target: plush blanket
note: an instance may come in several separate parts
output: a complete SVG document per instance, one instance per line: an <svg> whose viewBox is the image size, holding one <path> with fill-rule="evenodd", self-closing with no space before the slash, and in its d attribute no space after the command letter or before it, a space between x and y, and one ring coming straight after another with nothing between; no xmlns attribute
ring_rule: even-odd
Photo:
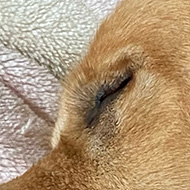
<svg viewBox="0 0 190 190"><path fill-rule="evenodd" d="M69 69L71 65L76 64L80 58L84 55L88 47L89 40L92 38L100 22L115 6L118 0L21 0L14 0L10 1L0 1L0 183L5 182L21 174L40 158L46 154L51 150L50 139L56 118L60 85L59 81L63 79L65 74Z"/></svg>

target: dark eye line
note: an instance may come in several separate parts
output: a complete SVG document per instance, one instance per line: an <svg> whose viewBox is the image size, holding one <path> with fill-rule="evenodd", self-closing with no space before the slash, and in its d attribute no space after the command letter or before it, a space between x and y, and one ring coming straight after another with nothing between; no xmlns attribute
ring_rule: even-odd
<svg viewBox="0 0 190 190"><path fill-rule="evenodd" d="M87 128L89 128L97 122L99 117L102 112L103 108L110 102L114 100L120 93L120 92L124 90L124 89L132 79L133 75L132 76L132 72L128 73L118 77L118 78L111 83L109 84L104 84L97 93L95 100L95 106L88 112L86 120L87 124Z"/></svg>
<svg viewBox="0 0 190 190"><path fill-rule="evenodd" d="M132 74L127 74L127 76L125 76L121 77L114 81L115 82L109 85L106 85L106 87L102 87L102 88L97 94L95 102L97 106L103 102L108 97L116 93L118 93L124 89L128 84L131 80L132 78Z"/></svg>

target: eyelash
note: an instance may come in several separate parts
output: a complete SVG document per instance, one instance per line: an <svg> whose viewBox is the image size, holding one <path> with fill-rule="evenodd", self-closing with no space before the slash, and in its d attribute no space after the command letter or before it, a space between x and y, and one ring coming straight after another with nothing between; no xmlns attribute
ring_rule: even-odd
<svg viewBox="0 0 190 190"><path fill-rule="evenodd" d="M103 86L98 92L95 99L95 105L98 106L108 97L113 94L121 92L128 84L131 81L132 77L132 73L127 73L127 74L120 77L116 80L110 84L108 86L107 84L103 85Z"/></svg>
<svg viewBox="0 0 190 190"><path fill-rule="evenodd" d="M90 128L98 118L102 112L103 109L101 109L109 103L109 102L113 101L128 84L131 80L132 79L132 75L131 71L130 74L128 71L128 73L121 76L116 80L115 80L111 83L102 85L101 89L97 92L97 94L95 98L95 105L87 114L86 120L87 124L87 128Z"/></svg>

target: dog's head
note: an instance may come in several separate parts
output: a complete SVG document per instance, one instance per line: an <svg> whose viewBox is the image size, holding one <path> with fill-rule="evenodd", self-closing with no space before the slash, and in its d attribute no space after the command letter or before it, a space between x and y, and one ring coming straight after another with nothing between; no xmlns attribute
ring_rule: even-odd
<svg viewBox="0 0 190 190"><path fill-rule="evenodd" d="M111 16L104 21L98 31L87 55L70 75L64 81L64 89L61 100L61 104L56 129L61 130L59 142L52 154L40 162L37 167L31 169L33 184L41 184L57 189L93 189L97 190L110 189L119 189L123 190L130 189L141 190L158 189L163 190L190 189L190 101L189 97L190 87L190 5L189 0L142 0L134 0L132 1L123 1ZM25 181L29 178L30 174L25 174ZM55 144L55 137L51 140Z"/></svg>
<svg viewBox="0 0 190 190"><path fill-rule="evenodd" d="M68 138L85 159L97 162L99 169L102 173L102 177L98 183L102 182L102 189L107 189L110 183L110 189L180 189L190 189L190 102L189 98L190 86L190 3L186 1L123 1L113 15L104 21L91 45L89 52L82 62L66 80L65 89L62 100L63 110L60 111L58 125L64 125L62 134ZM61 118L64 114L64 124Z"/></svg>

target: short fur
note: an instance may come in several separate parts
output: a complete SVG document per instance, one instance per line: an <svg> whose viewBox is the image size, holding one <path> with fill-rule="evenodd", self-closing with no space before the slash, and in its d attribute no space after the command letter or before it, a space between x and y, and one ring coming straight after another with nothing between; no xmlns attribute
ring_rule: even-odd
<svg viewBox="0 0 190 190"><path fill-rule="evenodd" d="M20 177L6 184L0 186L0 190L41 190L46 189L61 190L113 190L117 189L124 190L190 190L190 89L190 0L125 0L116 8L115 12L102 23L91 45L88 53L82 61L65 80L56 129L61 132L58 145L54 135L52 141L55 147L51 154L44 158ZM114 83L119 76L128 75L130 72L131 80L113 100L108 101L95 111L91 112L95 106L97 93L102 87Z"/></svg>

